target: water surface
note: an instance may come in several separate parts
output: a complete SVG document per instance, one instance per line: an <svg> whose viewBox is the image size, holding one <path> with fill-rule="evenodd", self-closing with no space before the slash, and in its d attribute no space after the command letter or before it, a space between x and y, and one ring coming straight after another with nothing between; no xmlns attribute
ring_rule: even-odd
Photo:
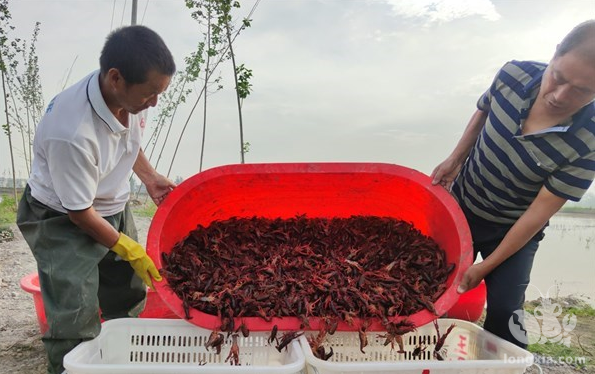
<svg viewBox="0 0 595 374"><path fill-rule="evenodd" d="M549 290L549 297L573 295L588 297L591 303L595 305L595 215L558 213L550 221L550 225L545 232L545 237L542 241L536 255L531 276L531 284L526 293L527 300L531 300L540 297L540 292L545 296Z"/></svg>

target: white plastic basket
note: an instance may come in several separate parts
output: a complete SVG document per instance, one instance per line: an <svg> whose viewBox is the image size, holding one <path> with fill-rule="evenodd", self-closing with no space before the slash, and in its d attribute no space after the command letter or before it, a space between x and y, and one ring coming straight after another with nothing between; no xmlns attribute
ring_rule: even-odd
<svg viewBox="0 0 595 374"><path fill-rule="evenodd" d="M463 320L447 319L438 319L440 334L444 334L449 326L454 322L456 326L447 337L442 352L443 361L439 361L432 357L437 337L435 328L432 323L419 327L416 331L403 335L404 353L398 353L398 344L393 351L390 344L384 346L385 338L379 336L380 332L367 332L369 345L364 348L365 354L361 353L359 336L357 332L338 332L328 336L323 346L328 350L332 346L334 353L327 362L314 357L306 337L318 334L314 332L307 332L305 336L299 337L306 359L306 366L310 374L358 373L441 374L467 373L495 374L524 373L525 369L533 364L533 354L486 331L474 324ZM421 345L427 348L418 356L411 355L415 348Z"/></svg>
<svg viewBox="0 0 595 374"><path fill-rule="evenodd" d="M279 353L274 346L270 346L267 342L269 332L253 332L246 338L241 335L238 339L240 350L240 366L230 366L229 362L225 362L231 343L227 338L219 355L212 349L207 351L204 345L211 331L191 324L184 320L168 319L141 319L127 318L107 321L103 323L100 335L92 340L82 343L65 356L64 365L68 374L156 374L169 373L174 374L197 373L202 374L267 373L284 374L305 373L305 359L297 339L288 345L288 349Z"/></svg>

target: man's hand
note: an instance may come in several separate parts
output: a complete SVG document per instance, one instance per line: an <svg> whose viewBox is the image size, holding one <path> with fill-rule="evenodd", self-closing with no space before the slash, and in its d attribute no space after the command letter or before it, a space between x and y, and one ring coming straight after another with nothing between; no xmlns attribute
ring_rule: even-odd
<svg viewBox="0 0 595 374"><path fill-rule="evenodd" d="M143 151L140 150L136 161L133 167L133 170L145 185L148 193L156 205L160 205L171 191L178 186L170 180L156 171L149 162Z"/></svg>
<svg viewBox="0 0 595 374"><path fill-rule="evenodd" d="M121 232L119 238L119 239L111 249L123 259L129 262L137 275L142 279L145 284L154 289L151 278L152 278L156 281L161 281L162 278L150 257L146 253L144 249L140 244Z"/></svg>
<svg viewBox="0 0 595 374"><path fill-rule="evenodd" d="M164 176L160 174L155 174L154 179L153 177L149 183L145 183L148 193L151 198L156 205L160 205L171 191L177 186L176 184Z"/></svg>
<svg viewBox="0 0 595 374"><path fill-rule="evenodd" d="M465 162L478 138L486 122L488 116L488 112L479 109L474 112L461 138L449 157L435 168L431 175L433 185L440 184L450 192L453 182L460 171L464 162Z"/></svg>
<svg viewBox="0 0 595 374"><path fill-rule="evenodd" d="M486 268L483 263L479 263L473 265L467 269L460 284L457 289L457 293L461 294L474 288L478 286L479 284L489 272Z"/></svg>
<svg viewBox="0 0 595 374"><path fill-rule="evenodd" d="M462 164L450 157L449 157L434 169L431 175L433 185L439 184L449 191L451 189L453 182L460 171L462 166Z"/></svg>

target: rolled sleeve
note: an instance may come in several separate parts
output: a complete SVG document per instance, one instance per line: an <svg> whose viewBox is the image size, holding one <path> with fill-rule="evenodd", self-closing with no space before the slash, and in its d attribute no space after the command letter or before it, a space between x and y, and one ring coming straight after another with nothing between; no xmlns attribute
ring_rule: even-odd
<svg viewBox="0 0 595 374"><path fill-rule="evenodd" d="M575 161L564 166L551 175L546 181L545 185L548 190L558 196L573 201L579 201L589 188L595 176L595 152L593 152Z"/></svg>
<svg viewBox="0 0 595 374"><path fill-rule="evenodd" d="M490 109L491 94L489 90L488 89L479 99L476 105L479 110L486 112L488 112Z"/></svg>

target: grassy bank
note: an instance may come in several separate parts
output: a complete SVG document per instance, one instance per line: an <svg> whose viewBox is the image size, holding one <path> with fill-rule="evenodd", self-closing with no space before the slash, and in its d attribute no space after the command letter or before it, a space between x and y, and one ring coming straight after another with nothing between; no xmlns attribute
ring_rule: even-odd
<svg viewBox="0 0 595 374"><path fill-rule="evenodd" d="M585 301L572 296L548 299L548 303L544 303L541 299L525 302L525 311L535 317L541 325L542 339L547 342L537 342L528 346L528 351L543 357L558 359L564 358L568 364L579 369L585 369L589 372L595 372L595 364L593 357L595 350L595 309ZM570 337L569 345L562 344L562 342L551 342L561 335L560 334ZM546 322L544 317L550 317L550 323ZM576 326L572 323L576 319Z"/></svg>
<svg viewBox="0 0 595 374"><path fill-rule="evenodd" d="M560 209L559 213L578 214L591 215L595 215L595 208L575 207L562 207L564 208Z"/></svg>
<svg viewBox="0 0 595 374"><path fill-rule="evenodd" d="M14 234L10 225L16 222L16 206L14 197L15 196L11 195L4 194L0 196L0 242L14 239Z"/></svg>
<svg viewBox="0 0 595 374"><path fill-rule="evenodd" d="M0 228L4 228L16 222L16 206L14 196L7 194L0 194ZM131 209L134 214L144 217L152 217L155 213L157 207L147 195L141 195L136 199L131 199L130 202ZM20 194L16 197L20 199Z"/></svg>
<svg viewBox="0 0 595 374"><path fill-rule="evenodd" d="M16 206L14 196L4 194L0 196L0 227L4 227L10 224L15 222L16 218Z"/></svg>
<svg viewBox="0 0 595 374"><path fill-rule="evenodd" d="M0 194L0 242L3 241L10 240L15 237L11 227L16 221L16 216L17 210L14 197L12 194ZM136 199L130 199L130 206L133 213L134 214L141 217L153 217L156 211L157 207L147 195L141 195ZM16 198L20 200L20 193Z"/></svg>
<svg viewBox="0 0 595 374"><path fill-rule="evenodd" d="M141 195L136 198L130 200L130 206L133 213L134 214L141 217L153 217L157 209L157 207L150 198L146 195Z"/></svg>

